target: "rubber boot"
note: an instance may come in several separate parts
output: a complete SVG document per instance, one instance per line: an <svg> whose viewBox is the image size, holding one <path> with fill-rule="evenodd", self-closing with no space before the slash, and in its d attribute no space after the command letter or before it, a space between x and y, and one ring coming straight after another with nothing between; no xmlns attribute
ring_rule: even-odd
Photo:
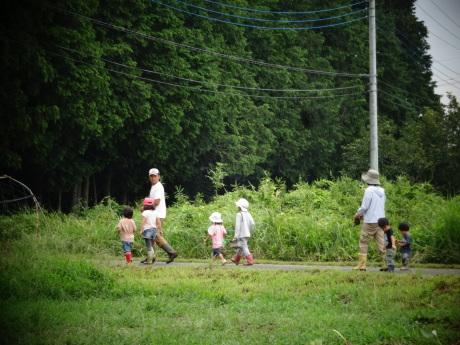
<svg viewBox="0 0 460 345"><path fill-rule="evenodd" d="M125 255L126 259L126 263L131 263L132 261L132 253L126 253Z"/></svg>
<svg viewBox="0 0 460 345"><path fill-rule="evenodd" d="M253 256L254 255L250 254L246 256L247 262L243 264L246 266L253 265Z"/></svg>
<svg viewBox="0 0 460 345"><path fill-rule="evenodd" d="M353 270L366 271L367 254L359 254L358 257L358 264L357 266L353 268Z"/></svg>
<svg viewBox="0 0 460 345"><path fill-rule="evenodd" d="M171 263L178 255L174 250L169 244L166 244L162 246L164 247L160 247L167 253L168 253L169 259L166 263L167 264Z"/></svg>
<svg viewBox="0 0 460 345"><path fill-rule="evenodd" d="M403 267L400 268L400 270L408 270L409 268L409 260L408 258L404 258L402 259Z"/></svg>
<svg viewBox="0 0 460 345"><path fill-rule="evenodd" d="M231 258L231 261L237 265L238 265L240 260L241 260L242 256L237 254L234 258Z"/></svg>
<svg viewBox="0 0 460 345"><path fill-rule="evenodd" d="M385 254L383 254L382 257L383 263L384 261L383 265L380 269L380 271L387 271L389 270L389 266L386 265L385 258Z"/></svg>
<svg viewBox="0 0 460 345"><path fill-rule="evenodd" d="M148 257L147 261L144 262L144 264L148 265L152 265L156 260L154 250L152 249L151 251L147 251L147 257Z"/></svg>
<svg viewBox="0 0 460 345"><path fill-rule="evenodd" d="M394 265L388 265L388 273L394 273Z"/></svg>

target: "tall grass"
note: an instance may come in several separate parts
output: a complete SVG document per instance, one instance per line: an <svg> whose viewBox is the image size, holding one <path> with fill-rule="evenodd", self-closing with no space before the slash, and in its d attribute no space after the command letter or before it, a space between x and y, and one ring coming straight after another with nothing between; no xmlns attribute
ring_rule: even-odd
<svg viewBox="0 0 460 345"><path fill-rule="evenodd" d="M205 203L199 196L194 200L189 200L178 188L177 202L168 208L168 215L164 224L165 237L183 258L207 259L211 256L211 247L202 241L210 224L208 217L215 211L221 211L226 229L233 229L237 210L234 202L243 196L251 202L249 209L256 223L249 245L256 259L264 259L290 261L353 261L356 257L360 228L353 226L352 217L359 206L366 186L361 182L344 177L334 181L320 180L313 183L299 182L292 190L287 191L283 182L265 177L258 187L237 187L235 191L218 196L210 203ZM406 179L401 178L394 182L382 181L387 195L387 215L398 238L397 225L403 221L410 223L413 242L413 262L460 263L460 197L446 199L435 193L430 184L410 184ZM122 206L109 200L89 210L82 210L79 215L66 215L59 213L50 213L46 215L47 222L40 223L39 237L34 239L35 219L33 214L22 214L0 217L0 235L5 242L32 239L45 251L102 256L122 255L121 244L115 230L121 215ZM136 236L133 252L134 256L143 256L145 252L143 240ZM369 258L378 260L379 256L374 243L370 243ZM135 206L133 219L140 225L140 207ZM157 250L159 257L165 257L164 252ZM229 232L229 238L234 234Z"/></svg>

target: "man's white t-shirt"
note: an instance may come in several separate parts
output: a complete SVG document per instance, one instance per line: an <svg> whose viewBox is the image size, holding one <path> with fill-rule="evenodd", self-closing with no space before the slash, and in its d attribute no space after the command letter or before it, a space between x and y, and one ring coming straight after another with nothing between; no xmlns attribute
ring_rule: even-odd
<svg viewBox="0 0 460 345"><path fill-rule="evenodd" d="M152 186L150 192L150 198L154 199L155 200L160 199L160 203L155 207L156 212L157 211L159 219L160 218L166 218L166 208L165 197L164 188L160 181L153 185Z"/></svg>

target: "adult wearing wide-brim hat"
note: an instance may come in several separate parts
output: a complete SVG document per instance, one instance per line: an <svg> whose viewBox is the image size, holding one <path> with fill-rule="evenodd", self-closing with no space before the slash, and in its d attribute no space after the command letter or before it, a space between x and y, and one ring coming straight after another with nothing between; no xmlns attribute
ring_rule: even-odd
<svg viewBox="0 0 460 345"><path fill-rule="evenodd" d="M385 248L383 232L378 225L378 218L385 218L385 206L386 198L384 189L380 185L380 175L378 171L373 169L371 169L362 174L361 178L368 186L365 190L361 205L354 216L355 220L362 220L363 224L361 229L359 242L358 265L352 269L355 270L366 270L368 247L371 240L374 239L379 251L383 256L385 253ZM381 267L383 271L386 267Z"/></svg>

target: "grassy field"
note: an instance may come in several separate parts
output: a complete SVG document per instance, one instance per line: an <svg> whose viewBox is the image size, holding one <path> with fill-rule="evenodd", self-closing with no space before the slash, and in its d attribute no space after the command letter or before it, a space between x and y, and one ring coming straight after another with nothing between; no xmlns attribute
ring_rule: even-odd
<svg viewBox="0 0 460 345"><path fill-rule="evenodd" d="M78 259L61 255L32 255L19 255L1 260L1 339L4 344L332 344L346 344L339 334L352 344L457 344L460 340L460 277L447 275L425 276L417 274L397 275L367 272L342 272L334 270L287 271L246 269L242 267L139 267L131 265L102 265L85 258Z"/></svg>
<svg viewBox="0 0 460 345"><path fill-rule="evenodd" d="M460 344L460 277L452 275L424 276L417 272L398 275L376 272L359 272L317 269L292 271L247 269L243 267L202 266L198 267L166 266L105 265L104 260L124 260L116 228L123 206L107 199L104 204L69 215L45 212L40 218L38 234L35 234L35 214L26 210L18 215L0 215L0 234L2 241L0 252L0 344L7 344L256 344L363 344ZM177 203L169 207L165 228L166 238L179 253L181 261L210 262L211 247L203 243L211 212L222 212L227 229L231 229L236 212L234 201L245 196L251 203L250 209L257 225L249 246L258 262L354 266L360 227L353 227L351 216L360 203L364 186L358 182L344 178L338 181L318 181L312 185L301 183L292 191L286 191L282 183L265 179L258 188L238 188L207 203L198 198L191 200L178 192ZM445 199L433 192L429 185L412 185L403 180L385 184L388 199L387 215L394 224L404 220L410 222L414 245L411 267L460 267L460 197ZM133 253L139 259L145 252L144 243L137 236ZM369 266L378 266L381 261L371 243ZM139 226L138 204L135 208L135 219ZM160 250L158 259L165 260L165 254Z"/></svg>

